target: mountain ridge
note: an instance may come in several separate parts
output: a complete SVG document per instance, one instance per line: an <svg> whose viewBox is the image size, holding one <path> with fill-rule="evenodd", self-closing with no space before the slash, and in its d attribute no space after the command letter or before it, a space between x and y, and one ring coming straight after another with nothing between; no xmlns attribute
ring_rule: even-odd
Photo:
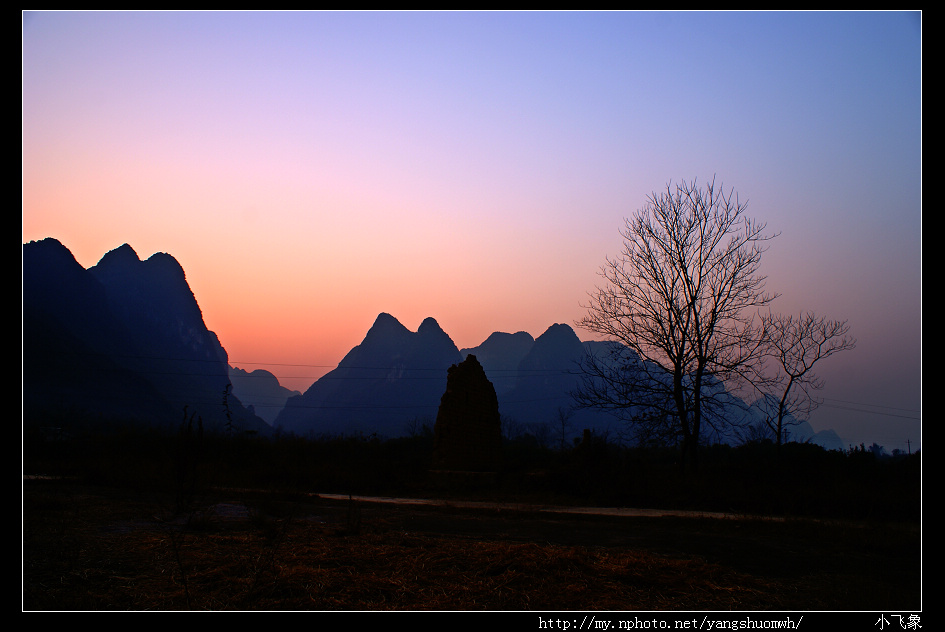
<svg viewBox="0 0 945 632"><path fill-rule="evenodd" d="M434 418L446 381L446 372L449 367L462 361L458 348L433 318L426 318L416 332L411 332L389 313L381 312L363 340L346 354L337 367L312 384L302 395L289 398L273 424L278 428L298 434L321 435L327 434L400 436L411 418Z"/></svg>
<svg viewBox="0 0 945 632"><path fill-rule="evenodd" d="M495 387L508 437L518 431L538 435L553 427L562 442L590 428L602 434L621 434L619 422L607 412L572 408L571 394L579 385L578 363L585 353L607 343L580 340L571 326L555 322L535 339L528 332L493 332L479 346L459 349L433 316L425 318L414 333L389 313L381 311L359 345L353 346L335 368L302 392L286 390L269 371L248 373L229 365L226 351L216 334L208 329L180 262L167 253L155 253L143 262L128 243L107 252L97 264L85 270L60 241L50 238L23 245L24 409L31 419L55 402L61 415L68 409L90 409L109 416L141 419L152 415L166 424L179 423L185 404L218 425L232 421L224 412L223 394L240 424L257 433L275 428L302 435L374 435L392 437L403 435L420 420L431 424L445 388L447 369L474 354ZM791 437L835 446L841 440L831 431L814 432L806 422L795 422ZM744 414L759 415L746 404L740 405Z"/></svg>
<svg viewBox="0 0 945 632"><path fill-rule="evenodd" d="M69 423L121 421L174 428L188 415L199 415L205 426L268 433L268 425L230 394L226 352L215 333L205 327L197 300L187 283L183 268L172 256L161 252L142 262L128 243L106 253L96 265L85 270L61 241L51 238L23 244L24 421L29 422L59 419Z"/></svg>
<svg viewBox="0 0 945 632"><path fill-rule="evenodd" d="M250 371L231 366L229 370L229 377L233 387L233 394L251 411L272 426L278 414L285 405L286 400L292 396L301 395L300 391L290 389L281 385L274 374L264 369L257 369Z"/></svg>

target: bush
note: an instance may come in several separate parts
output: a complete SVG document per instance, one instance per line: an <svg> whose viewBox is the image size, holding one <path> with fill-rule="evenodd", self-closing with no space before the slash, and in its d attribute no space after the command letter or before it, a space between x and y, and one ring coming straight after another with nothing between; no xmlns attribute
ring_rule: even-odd
<svg viewBox="0 0 945 632"><path fill-rule="evenodd" d="M765 441L738 446L706 446L701 453L700 471L694 477L680 473L677 450L663 447L626 448L607 441L606 437L589 434L566 450L553 450L527 439L506 441L503 447L503 465L494 485L475 489L476 497L594 505L686 509L798 516L905 521L919 521L921 506L921 455L878 457L870 450L829 451L812 444L785 443L780 449ZM305 438L277 433L272 438L206 433L199 440L194 425L186 432L129 426L83 430L67 436L49 437L35 426L24 428L24 473L72 476L86 482L180 495L204 487L250 488L295 493L419 496L464 492L437 489L429 475L434 440L428 432L385 441L371 436Z"/></svg>

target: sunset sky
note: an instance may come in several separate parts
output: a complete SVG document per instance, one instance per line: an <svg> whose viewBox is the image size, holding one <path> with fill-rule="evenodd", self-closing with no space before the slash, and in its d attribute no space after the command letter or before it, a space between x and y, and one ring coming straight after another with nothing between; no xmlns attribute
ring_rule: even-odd
<svg viewBox="0 0 945 632"><path fill-rule="evenodd" d="M619 254L622 221L670 181L715 179L749 200L748 214L779 234L762 260L770 291L782 293L772 309L786 314L807 310L849 322L858 348L822 362L824 404L810 419L815 430L834 429L848 443L916 450L921 442L921 14L914 12L602 12L417 13L281 12L24 12L22 60L22 241L56 237L88 268L108 251L128 242L142 259L166 251L182 264L208 327L217 333L234 366L269 369L288 387L303 390L360 342L380 311L392 314L411 330L432 315L460 348L478 345L493 331L541 333L555 322L576 327L605 257Z"/></svg>

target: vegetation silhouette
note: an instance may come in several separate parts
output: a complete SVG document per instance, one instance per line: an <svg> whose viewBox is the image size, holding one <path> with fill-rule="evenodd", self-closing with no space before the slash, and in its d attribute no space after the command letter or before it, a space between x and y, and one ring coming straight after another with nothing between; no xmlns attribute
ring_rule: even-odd
<svg viewBox="0 0 945 632"><path fill-rule="evenodd" d="M23 458L24 474L67 477L87 483L171 495L182 512L207 490L219 488L269 490L295 494L327 493L364 495L485 499L500 501L530 501L548 504L681 509L765 515L904 521L918 521L921 514L921 453L888 455L877 445L833 452L811 443L782 444L780 461L776 458L778 446L769 439L742 444L704 446L700 477L693 479L678 469L680 453L670 446L627 447L590 431L563 449L541 444L530 431L502 440L501 469L493 484L475 489L452 490L438 486L430 475L435 436L426 423L414 435L384 440L363 435L303 437L278 432L272 437L201 430L191 415L176 433L133 425L75 431L66 438L49 438L38 426L25 429Z"/></svg>
<svg viewBox="0 0 945 632"><path fill-rule="evenodd" d="M813 392L823 388L825 382L813 373L815 365L834 354L855 348L856 341L849 333L849 324L845 321L834 321L809 312L797 316L768 314L762 319L769 356L774 359L775 370L762 383L765 391L762 395L765 405L763 422L774 437L779 449L787 434L787 426L793 418L795 424L806 418L818 405L818 401L813 397ZM773 398L774 406L767 405Z"/></svg>
<svg viewBox="0 0 945 632"><path fill-rule="evenodd" d="M51 434L32 424L24 429L24 473L57 477L24 484L24 606L28 609L501 609L595 608L610 609L856 609L913 604L918 590L921 454L887 456L877 444L830 452L812 444L785 443L779 468L772 459L778 447L770 440L703 447L702 474L695 482L678 469L679 450L661 446L628 447L589 430L567 445L535 427L508 424L502 440L501 469L490 485L445 489L430 478L435 436L428 419L409 419L409 436L383 440L374 435L306 436L277 432L270 436L205 427L186 410L177 432L133 424L85 426ZM650 507L736 514L740 520L645 518L631 525L601 516L560 517L499 508L470 514L450 505L465 499L537 505ZM440 498L443 509L379 509L360 496ZM223 518L228 508L244 509L244 520ZM575 596L575 581L586 588Z"/></svg>
<svg viewBox="0 0 945 632"><path fill-rule="evenodd" d="M608 257L600 272L603 282L591 295L578 326L606 339L598 353L587 353L581 364L582 381L573 394L578 407L609 411L624 420L637 444L679 445L679 469L693 473L699 471L699 455L707 437L743 433L746 417L731 414L738 401L733 393L752 391L766 402L770 388L775 390L777 406L764 406L765 422L773 429L778 446L783 442L785 421L814 407L809 392L822 384L810 371L816 362L855 345L846 322L829 321L811 314L799 318L760 314L778 296L765 291L766 278L761 272L761 258L774 236L766 233L766 225L746 216L747 204L732 190L727 191L712 178L704 185L685 181L648 196L643 206L627 219L621 231L624 247L616 257Z"/></svg>
<svg viewBox="0 0 945 632"><path fill-rule="evenodd" d="M670 301L649 315L649 322L675 331L661 351L674 356L669 364L642 344L627 344L639 324L604 323L621 308L612 288L598 295L599 319L583 322L601 333L622 333L607 363L584 365L603 390L583 392L585 404L622 412L635 432L632 445L605 432L582 428L573 408L559 406L522 422L500 414L498 471L474 485L442 486L433 475L436 434L431 418L398 419L401 409L388 406L393 423L401 423L406 436L386 439L375 434L294 434L266 426L243 406L223 372L225 353L213 361L217 370L205 391L214 395L212 402L194 401L175 422L149 389L130 390L120 380L97 383L99 390L129 393L133 406L90 413L79 399L67 405L30 408L23 422L23 473L61 482L127 492L132 497L153 499L164 508L150 515L165 529L186 608L215 606L199 593L207 586L188 563L198 532L216 536L220 526L211 507L224 493L249 509L254 553L239 552L237 567L250 569L247 592L238 603L258 604L259 593L273 589L269 579L279 575L277 555L289 547L293 513L276 509L285 498L306 506L320 493L348 498L343 524L332 533L339 538L367 538L373 528L357 495L480 500L543 505L660 508L754 516L867 522L881 525L918 524L921 519L921 453L887 455L878 444L831 452L811 443L783 443L785 418L803 409L792 396L820 384L808 370L821 358L853 346L845 324L809 317L817 327L800 332L801 345L821 341L813 353L779 357L784 374L781 405L766 434L744 434L741 445L710 444L702 425L735 423L725 418L718 385L728 376L767 386L760 363L792 321L743 319L740 310L767 304L771 297L762 293L763 278L755 276L763 228L747 223L714 265L712 255L702 262L722 276L665 272ZM24 543L54 542L50 559L80 559L61 556L69 516L41 494L24 505L24 524L31 523ZM712 182L708 192L708 217L718 209L719 240L737 223L744 207L723 192L716 198ZM57 330L39 318L24 323L35 350L53 351ZM669 207L702 204L694 183L668 199ZM45 580L30 570L32 603L44 603ZM43 355L25 354L31 374L48 375ZM50 510L60 520L61 534L36 526ZM545 333L554 335L580 346L571 329L557 324ZM612 279L619 282L633 259L611 262ZM430 318L420 328L444 342L449 339ZM686 236L680 243L682 253L700 252ZM75 390L90 397L98 394L80 379ZM708 302L694 288L704 282L712 289ZM642 221L627 228L650 236ZM688 226L692 234L706 235L697 222ZM64 363L70 375L79 375L78 364ZM338 412L357 422L355 408ZM93 334L105 336L108 328L90 327ZM177 370L175 377L187 383L189 374ZM50 398L36 387L35 401ZM87 572L76 564L66 575ZM117 360L108 373L122 374ZM490 407L497 397L490 384ZM912 551L910 535L902 549ZM726 304L732 292L741 298ZM302 562L292 571L311 567ZM700 326L721 317L705 330Z"/></svg>

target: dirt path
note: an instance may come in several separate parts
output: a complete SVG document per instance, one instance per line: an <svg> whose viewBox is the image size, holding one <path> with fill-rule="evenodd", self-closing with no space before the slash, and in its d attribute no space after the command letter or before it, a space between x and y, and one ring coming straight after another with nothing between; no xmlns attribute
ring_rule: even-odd
<svg viewBox="0 0 945 632"><path fill-rule="evenodd" d="M577 507L520 503L504 503L472 501L365 496L353 496L338 494L323 494L313 494L319 498L345 501L351 499L361 502L442 507L453 507L463 509L473 509L519 511L529 513L578 514L627 517L676 517L730 519L748 519L782 521L784 518L753 516L732 513L659 509L634 508L590 507Z"/></svg>

